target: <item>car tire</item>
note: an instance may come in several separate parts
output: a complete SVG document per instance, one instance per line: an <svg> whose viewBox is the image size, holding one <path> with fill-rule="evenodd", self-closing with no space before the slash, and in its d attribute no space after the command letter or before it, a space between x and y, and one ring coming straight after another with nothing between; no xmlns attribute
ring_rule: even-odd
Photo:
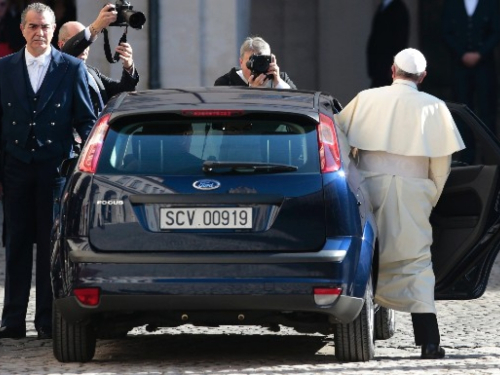
<svg viewBox="0 0 500 375"><path fill-rule="evenodd" d="M371 360L374 356L374 316L373 293L371 279L366 288L363 307L357 318L353 322L346 324L335 324L334 335L335 356L339 361L346 362L358 362Z"/></svg>
<svg viewBox="0 0 500 375"><path fill-rule="evenodd" d="M88 362L94 357L96 344L96 335L90 324L78 322L74 323L70 323L65 320L55 302L53 308L53 352L56 359L60 362Z"/></svg>
<svg viewBox="0 0 500 375"><path fill-rule="evenodd" d="M383 307L379 307L378 311L375 314L375 340L386 340L391 338L395 333L396 327L395 318L395 314L394 310L387 308Z"/></svg>

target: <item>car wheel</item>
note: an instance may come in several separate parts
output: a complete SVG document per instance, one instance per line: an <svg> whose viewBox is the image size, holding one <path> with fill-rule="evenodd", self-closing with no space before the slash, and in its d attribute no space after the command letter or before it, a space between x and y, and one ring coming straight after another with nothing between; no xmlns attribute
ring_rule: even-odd
<svg viewBox="0 0 500 375"><path fill-rule="evenodd" d="M335 325L334 336L335 356L339 361L348 362L353 362L368 361L374 358L374 317L373 294L371 279L366 288L363 307L357 318L353 322L346 324L339 324Z"/></svg>
<svg viewBox="0 0 500 375"><path fill-rule="evenodd" d="M55 303L53 304L53 352L56 359L61 362L86 362L91 361L95 353L96 341L96 336L90 324L78 322L76 323L70 323L66 321Z"/></svg>
<svg viewBox="0 0 500 375"><path fill-rule="evenodd" d="M392 337L395 333L395 329L396 325L395 320L395 314L394 310L387 308L383 307L379 307L378 311L375 314L375 340L386 340Z"/></svg>

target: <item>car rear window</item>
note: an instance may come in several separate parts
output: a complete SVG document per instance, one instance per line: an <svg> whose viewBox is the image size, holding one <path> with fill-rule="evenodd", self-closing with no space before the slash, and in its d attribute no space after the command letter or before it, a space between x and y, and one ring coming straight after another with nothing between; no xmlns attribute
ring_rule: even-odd
<svg viewBox="0 0 500 375"><path fill-rule="evenodd" d="M265 163L289 165L298 167L292 173L310 173L319 171L319 162L316 126L313 120L285 121L277 119L215 119L182 118L173 119L147 118L122 119L111 123L98 164L97 173L118 174L171 174L178 175L203 174L203 161Z"/></svg>

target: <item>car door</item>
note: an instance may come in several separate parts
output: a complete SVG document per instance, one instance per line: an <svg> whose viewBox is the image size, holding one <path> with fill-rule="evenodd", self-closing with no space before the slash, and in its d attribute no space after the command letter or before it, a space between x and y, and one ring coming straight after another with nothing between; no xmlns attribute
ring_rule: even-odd
<svg viewBox="0 0 500 375"><path fill-rule="evenodd" d="M453 300L472 299L480 297L485 291L492 266L500 248L500 217L499 184L500 144L496 137L466 105L448 102L447 104L451 112L468 148L453 155L451 172L441 197L431 216L431 221L433 228L434 242L431 249L434 269L436 277L435 298L439 300Z"/></svg>

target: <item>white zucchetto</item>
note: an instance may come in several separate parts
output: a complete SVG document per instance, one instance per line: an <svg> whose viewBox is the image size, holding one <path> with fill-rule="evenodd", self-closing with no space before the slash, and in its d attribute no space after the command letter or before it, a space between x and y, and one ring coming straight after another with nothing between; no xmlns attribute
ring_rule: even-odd
<svg viewBox="0 0 500 375"><path fill-rule="evenodd" d="M401 51L396 55L394 59L394 63L402 70L408 73L413 74L419 74L425 71L426 67L426 60L423 54L419 51L412 48L408 48Z"/></svg>

